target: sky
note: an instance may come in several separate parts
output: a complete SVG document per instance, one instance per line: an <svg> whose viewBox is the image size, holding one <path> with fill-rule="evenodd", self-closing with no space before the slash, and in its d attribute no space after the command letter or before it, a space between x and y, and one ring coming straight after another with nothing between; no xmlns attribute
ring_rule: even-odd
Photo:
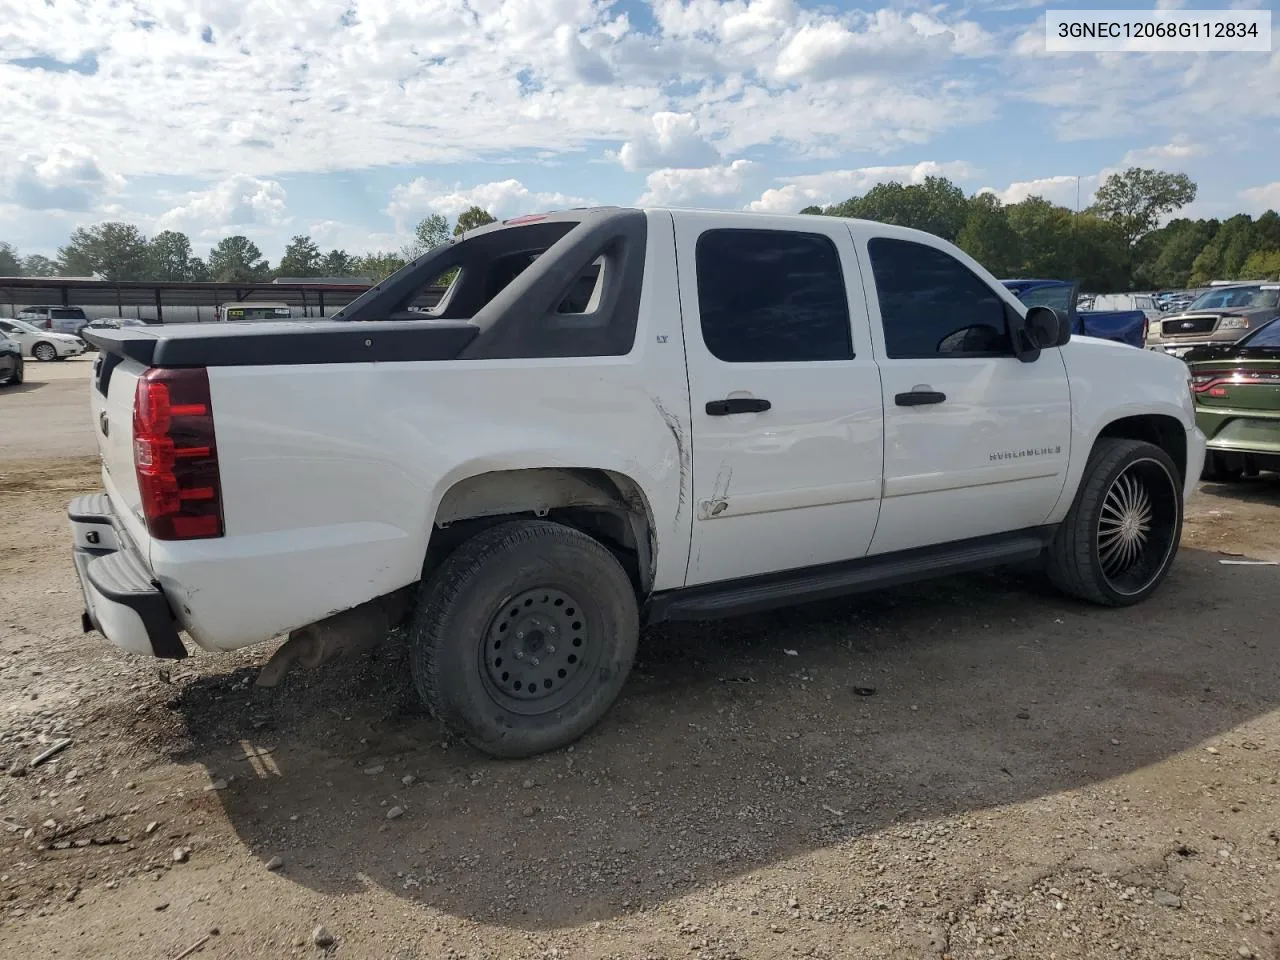
<svg viewBox="0 0 1280 960"><path fill-rule="evenodd" d="M295 233L356 253L400 247L420 218L436 211L452 218L474 203L501 217L588 204L688 206L780 212L843 200L883 181L918 182L931 173L947 176L971 193L989 188L1011 203L1034 193L1069 206L1086 204L1105 175L1133 164L1185 172L1200 186L1190 216L1225 216L1280 207L1280 49L1270 53L1045 53L1044 9L1150 7L1152 2L985 0L876 3L800 0L44 0L0 0L0 238L24 254L54 254L74 227L111 219L136 223L148 236L166 228L185 231L199 254L226 234L248 235L274 261ZM1270 7L1268 2L1195 0L1195 8Z"/></svg>

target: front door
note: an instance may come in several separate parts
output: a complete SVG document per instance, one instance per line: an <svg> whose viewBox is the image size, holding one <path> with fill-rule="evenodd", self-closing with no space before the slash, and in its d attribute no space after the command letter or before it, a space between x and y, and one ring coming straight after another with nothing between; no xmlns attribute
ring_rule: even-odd
<svg viewBox="0 0 1280 960"><path fill-rule="evenodd" d="M741 220L682 213L675 218L682 316L692 404L694 525L687 583L697 585L864 556L874 531L879 503L882 457L882 412L879 379L872 354L866 306L850 234L840 223L816 220L802 232L786 221L763 217L750 229L733 226Z"/></svg>
<svg viewBox="0 0 1280 960"><path fill-rule="evenodd" d="M996 282L942 248L900 237L878 236L869 226L857 246L868 264L868 301L881 376L885 417L884 498L870 554L879 554L1033 527L1044 522L1063 490L1070 452L1071 408L1066 368L1058 348L1045 349L1035 362L1023 363L1014 356L1009 330L1012 297Z"/></svg>

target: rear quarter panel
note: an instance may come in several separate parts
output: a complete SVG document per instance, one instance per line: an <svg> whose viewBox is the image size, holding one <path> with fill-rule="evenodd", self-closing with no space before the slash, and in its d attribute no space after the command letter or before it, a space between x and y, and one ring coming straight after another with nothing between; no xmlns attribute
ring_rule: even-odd
<svg viewBox="0 0 1280 960"><path fill-rule="evenodd" d="M632 354L619 357L209 368L227 536L218 540L151 544L151 562L190 635L202 646L227 649L257 642L410 584L419 578L437 507L451 485L485 472L542 467L596 468L622 473L640 486L655 522L655 590L682 585L689 550L689 411L670 218L664 224L651 222L639 322Z"/></svg>

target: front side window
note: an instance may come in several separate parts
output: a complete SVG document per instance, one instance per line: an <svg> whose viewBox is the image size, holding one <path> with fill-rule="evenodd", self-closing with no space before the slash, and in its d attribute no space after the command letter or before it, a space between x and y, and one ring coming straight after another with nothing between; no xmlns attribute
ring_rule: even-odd
<svg viewBox="0 0 1280 960"><path fill-rule="evenodd" d="M926 244L890 238L875 238L867 243L882 320L887 356L893 359L919 359L964 356L1012 356L1006 303L983 280L950 254Z"/></svg>
<svg viewBox="0 0 1280 960"><path fill-rule="evenodd" d="M697 241L695 258L702 336L709 352L718 359L732 363L848 360L854 357L848 306L839 253L830 239L820 234L758 229L715 229L704 232Z"/></svg>

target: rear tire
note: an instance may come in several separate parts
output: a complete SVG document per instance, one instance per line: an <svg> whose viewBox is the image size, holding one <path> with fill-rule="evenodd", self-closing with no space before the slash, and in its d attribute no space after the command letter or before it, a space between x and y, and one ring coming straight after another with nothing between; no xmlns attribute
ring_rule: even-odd
<svg viewBox="0 0 1280 960"><path fill-rule="evenodd" d="M24 361L19 357L16 367L5 382L8 386L14 386L22 384L24 380Z"/></svg>
<svg viewBox="0 0 1280 960"><path fill-rule="evenodd" d="M634 660L640 625L635 591L623 567L608 549L579 530L543 520L520 520L489 527L461 544L424 583L410 628L411 666L414 682L430 713L452 732L479 750L500 758L522 758L562 747L578 739L600 720L620 693Z"/></svg>
<svg viewBox="0 0 1280 960"><path fill-rule="evenodd" d="M1047 567L1050 579L1063 593L1101 605L1119 607L1139 603L1156 590L1167 574L1177 551L1184 517L1180 473L1166 452L1151 443L1119 438L1101 438L1091 452L1076 498L1049 548Z"/></svg>

